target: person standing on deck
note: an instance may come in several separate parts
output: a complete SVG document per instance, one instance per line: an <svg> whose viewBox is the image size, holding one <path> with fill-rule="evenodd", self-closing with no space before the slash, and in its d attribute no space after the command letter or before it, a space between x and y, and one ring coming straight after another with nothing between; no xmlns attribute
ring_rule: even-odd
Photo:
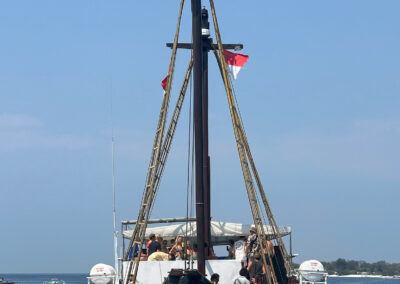
<svg viewBox="0 0 400 284"><path fill-rule="evenodd" d="M150 256L153 253L159 251L161 251L161 245L156 239L154 234L151 234L150 237L151 242L148 246L148 254L146 255Z"/></svg>
<svg viewBox="0 0 400 284"><path fill-rule="evenodd" d="M273 243L269 240L266 240L264 244L264 253L267 265L269 268L269 270L271 270L271 266L273 266L273 262L272 264L270 261L269 254L272 262L275 255L275 252Z"/></svg>
<svg viewBox="0 0 400 284"><path fill-rule="evenodd" d="M156 237L157 240L160 244L161 245L163 241L163 239L162 235L158 234L160 235L157 235L157 239Z"/></svg>
<svg viewBox="0 0 400 284"><path fill-rule="evenodd" d="M171 249L175 244L175 239L171 239L170 242L170 246L166 248L168 248L168 250L172 250Z"/></svg>
<svg viewBox="0 0 400 284"><path fill-rule="evenodd" d="M259 249L258 238L256 233L256 231L257 233L255 225L250 228L250 234L248 237L246 246L245 251L248 259L246 260L250 261L249 260Z"/></svg>
<svg viewBox="0 0 400 284"><path fill-rule="evenodd" d="M163 240L162 242L162 246L161 251L168 254L169 252L169 250L167 246L168 244L167 240Z"/></svg>
<svg viewBox="0 0 400 284"><path fill-rule="evenodd" d="M231 239L228 241L229 245L227 246L228 256L227 255L226 259L235 259L235 253L234 244L234 240Z"/></svg>
<svg viewBox="0 0 400 284"><path fill-rule="evenodd" d="M182 236L178 236L175 242L175 244L170 250L169 254L173 254L174 255L176 260L180 260L183 259L183 255L184 251L183 246L183 238Z"/></svg>
<svg viewBox="0 0 400 284"><path fill-rule="evenodd" d="M266 269L261 258L261 257L260 253L256 252L253 257L249 260L249 263L247 269L248 270L250 275L250 279L254 282L254 280L257 275L261 275L265 276L266 272Z"/></svg>
<svg viewBox="0 0 400 284"><path fill-rule="evenodd" d="M243 267L239 272L240 277L239 275L234 281L233 284L251 284L250 280L249 279L249 274L246 268Z"/></svg>
<svg viewBox="0 0 400 284"><path fill-rule="evenodd" d="M241 266L243 267L247 267L247 256L245 251L246 243L246 237L244 236L240 236L240 239L234 243L235 259L241 261Z"/></svg>

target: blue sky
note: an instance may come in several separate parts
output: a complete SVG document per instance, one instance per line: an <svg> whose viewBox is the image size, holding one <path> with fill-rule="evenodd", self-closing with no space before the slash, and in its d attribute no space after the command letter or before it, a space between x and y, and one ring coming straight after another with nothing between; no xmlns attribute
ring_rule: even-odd
<svg viewBox="0 0 400 284"><path fill-rule="evenodd" d="M87 272L97 262L113 264L111 168L111 127L114 126L118 221L136 218L143 187L162 95L160 83L167 71L170 54L164 43L173 41L179 1L0 1L0 225L0 272ZM294 252L299 253L298 262L312 258L328 261L339 258L400 262L398 243L400 232L398 228L400 188L400 95L400 22L398 1L232 1L228 5L220 0L216 2L223 42L244 43L243 52L251 56L234 85L246 130L265 189L278 224L292 226ZM251 223L250 216L225 95L214 58L210 57L210 148L212 158L213 218L217 220ZM186 102L152 217L172 217L185 215L188 106ZM173 88L176 95L189 55L187 51L179 52ZM190 41L190 6L186 4L180 41ZM113 113L109 110L112 96Z"/></svg>

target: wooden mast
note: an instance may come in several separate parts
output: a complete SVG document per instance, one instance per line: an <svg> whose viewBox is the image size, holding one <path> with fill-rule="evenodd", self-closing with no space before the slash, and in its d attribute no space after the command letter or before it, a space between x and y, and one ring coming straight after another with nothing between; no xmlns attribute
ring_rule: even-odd
<svg viewBox="0 0 400 284"><path fill-rule="evenodd" d="M204 217L205 213L204 198L204 188L203 147L203 66L202 40L201 31L201 0L192 0L191 3L192 15L193 61L194 95L194 104L193 108L194 122L195 161L196 196L196 222L197 234L198 256L198 271L205 276L205 222Z"/></svg>
<svg viewBox="0 0 400 284"><path fill-rule="evenodd" d="M205 261L210 255L212 247L211 238L211 230L210 226L211 218L210 181L210 158L208 150L208 51L218 49L218 45L213 43L210 37L209 32L208 12L205 8L201 9L201 0L192 0L192 29L193 43L178 43L176 48L189 49L193 49L193 68L194 90L193 114L194 118L195 168L196 190L196 218L197 234L198 256L198 266L200 273L205 266ZM232 49L239 50L243 48L243 44L223 44L223 49ZM166 46L172 48L173 43L167 43Z"/></svg>
<svg viewBox="0 0 400 284"><path fill-rule="evenodd" d="M196 220L197 234L198 256L198 268L199 272L205 275L205 260L210 257L212 252L211 231L211 224L210 175L210 160L208 142L208 52L219 47L211 41L209 30L208 12L206 8L201 9L201 0L192 0L192 36L193 40L192 44L178 44L178 48L192 48L193 52L194 103L193 108L194 123L195 163L196 195ZM223 44L224 49L234 49L238 50L243 48L243 44Z"/></svg>
<svg viewBox="0 0 400 284"><path fill-rule="evenodd" d="M212 246L211 239L211 230L210 226L211 218L210 181L210 164L208 130L208 53L211 48L211 40L209 36L209 31L208 12L204 7L201 11L202 24L201 22L202 46L202 86L203 84L202 93L202 102L203 124L203 165L204 199L204 226L205 258L209 258Z"/></svg>

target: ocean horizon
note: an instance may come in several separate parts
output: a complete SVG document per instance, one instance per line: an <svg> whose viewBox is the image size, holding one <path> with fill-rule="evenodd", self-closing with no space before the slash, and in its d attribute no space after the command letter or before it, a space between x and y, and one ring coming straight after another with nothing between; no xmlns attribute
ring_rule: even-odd
<svg viewBox="0 0 400 284"><path fill-rule="evenodd" d="M18 283L29 284L34 284L43 283L50 280L55 279L65 281L66 284L72 283L73 284L87 284L87 277L90 275L87 273L0 273L0 278ZM364 283L369 284L400 284L400 278L383 278L378 276L376 277L363 277L330 276L328 279L328 283L333 284L362 284Z"/></svg>
<svg viewBox="0 0 400 284"><path fill-rule="evenodd" d="M86 284L89 273L0 273L0 278L4 278L4 280L11 281L18 283L28 284L32 283L33 284L43 283L47 281L54 279L61 280L65 281L66 284L70 283L77 284Z"/></svg>

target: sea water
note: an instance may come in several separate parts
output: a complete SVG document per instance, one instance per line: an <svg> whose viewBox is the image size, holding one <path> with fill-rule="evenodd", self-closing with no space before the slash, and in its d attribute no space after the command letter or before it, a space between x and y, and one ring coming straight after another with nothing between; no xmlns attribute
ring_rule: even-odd
<svg viewBox="0 0 400 284"><path fill-rule="evenodd" d="M21 284L41 284L52 279L64 280L68 284L87 284L87 280L88 274L70 273L68 274L0 274L0 277L4 277L5 280L18 282L16 283ZM328 277L328 283L331 284L395 284L400 284L400 279L380 278L376 278L338 277ZM151 284L150 282L145 284Z"/></svg>
<svg viewBox="0 0 400 284"><path fill-rule="evenodd" d="M363 277L328 277L328 283L331 284L364 284L362 283L369 284L400 284L400 279L396 278L397 279L391 278L383 278Z"/></svg>
<svg viewBox="0 0 400 284"><path fill-rule="evenodd" d="M0 277L3 277L5 280L17 282L17 284L41 284L44 282L49 281L53 279L62 280L67 284L87 284L88 282L87 280L88 274L77 273L57 274L59 273L39 274L28 274L23 273L19 274L0 274Z"/></svg>

